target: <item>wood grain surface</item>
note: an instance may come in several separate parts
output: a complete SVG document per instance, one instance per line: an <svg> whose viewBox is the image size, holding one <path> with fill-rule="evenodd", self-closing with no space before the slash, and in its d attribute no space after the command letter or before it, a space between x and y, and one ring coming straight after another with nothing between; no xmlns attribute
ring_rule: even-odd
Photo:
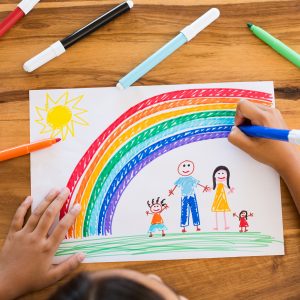
<svg viewBox="0 0 300 300"><path fill-rule="evenodd" d="M43 0L7 34L0 41L0 149L24 143L29 141L28 89L36 89L114 86L118 79L151 54L184 27L210 8L216 6L221 10L221 17L191 42L183 47L140 80L137 85L274 80L277 105L291 128L300 128L300 70L280 56L251 34L245 24L250 21L264 28L300 53L300 1L278 0L259 1L255 0L136 0L134 9L69 49L66 53L31 74L25 73L22 68L24 62L57 40L61 39L87 23L119 2L107 0L101 1L71 1ZM111 268L129 268L147 273L156 273L181 294L191 299L300 299L300 227L299 216L285 185L282 183L282 199L286 256L280 256L144 262L88 264L82 265L79 270L99 270ZM0 167L0 243L4 240L12 217L19 204L30 191L30 168L29 157L22 157L2 163ZM18 0L2 0L0 6L0 20L13 10ZM25 299L46 299L52 291L66 281L62 281L55 286L23 298Z"/></svg>

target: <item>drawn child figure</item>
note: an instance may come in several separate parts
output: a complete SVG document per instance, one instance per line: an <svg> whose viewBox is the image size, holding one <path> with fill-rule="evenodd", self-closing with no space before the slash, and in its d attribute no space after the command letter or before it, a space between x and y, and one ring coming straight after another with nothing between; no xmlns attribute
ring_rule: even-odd
<svg viewBox="0 0 300 300"><path fill-rule="evenodd" d="M224 229L227 230L230 228L227 224L226 216L226 212L230 212L231 210L228 203L227 198L227 193L232 193L234 192L234 188L230 186L229 180L230 178L230 172L228 168L224 166L218 166L214 171L212 176L213 180L213 190L217 190L216 191L213 203L211 209L211 211L216 213L215 216L216 224L214 230L218 230L219 229L218 224L218 213L223 213L224 219Z"/></svg>
<svg viewBox="0 0 300 300"><path fill-rule="evenodd" d="M163 218L161 217L161 213L168 208L168 206L165 202L165 199L164 199L160 201L160 197L159 196L156 200L152 199L152 203L149 202L151 201L147 201L147 203L150 209L150 212L146 210L147 217L150 213L151 214L153 215L152 219L151 224L148 231L149 233L149 237L152 237L154 232L159 231L161 231L164 238L165 234L165 230L167 230L167 228L164 224Z"/></svg>
<svg viewBox="0 0 300 300"><path fill-rule="evenodd" d="M174 195L174 192L177 186L181 188L181 195L182 193L181 202L181 222L182 232L186 232L186 226L189 226L189 216L191 211L192 216L193 224L196 228L196 231L200 231L199 224L200 226L200 220L197 200L196 195L196 188L199 184L199 186L203 187L203 192L209 191L210 189L207 185L205 186L201 185L199 181L191 175L193 174L195 167L193 162L189 160L185 160L178 165L178 172L181 176L175 183L174 188L169 190L169 196Z"/></svg>
<svg viewBox="0 0 300 300"><path fill-rule="evenodd" d="M247 232L248 231L247 227L249 227L248 221L248 217L253 217L253 213L250 212L248 216L248 212L246 210L242 210L239 214L239 216L238 217L236 213L233 213L233 217L237 217L239 220L239 228L240 228L239 232ZM243 230L244 227L244 231Z"/></svg>

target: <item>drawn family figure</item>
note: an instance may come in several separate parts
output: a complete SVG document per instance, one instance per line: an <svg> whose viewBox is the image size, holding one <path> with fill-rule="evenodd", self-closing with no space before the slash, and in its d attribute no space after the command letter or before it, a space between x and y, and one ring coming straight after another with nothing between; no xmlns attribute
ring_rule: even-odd
<svg viewBox="0 0 300 300"><path fill-rule="evenodd" d="M148 201L147 202L147 203L150 209L150 212L146 211L147 216L149 215L153 215L152 219L151 224L148 231L149 235L149 237L152 237L154 232L158 231L162 231L162 236L165 236L165 232L167 228L164 224L163 217L162 219L161 213L168 208L168 206L165 202L165 199L164 199L160 201L160 197L159 196L156 200L152 199L152 202Z"/></svg>
<svg viewBox="0 0 300 300"><path fill-rule="evenodd" d="M197 186L201 186L203 188L203 192L207 192L211 189L207 186L201 185L199 181L191 175L193 174L195 167L193 162L189 160L185 160L178 165L178 172L181 176L174 184L176 185L171 189L169 191L169 196L174 195L174 192L177 186L181 189L181 222L182 232L186 232L186 228L189 224L190 212L192 216L193 224L196 228L196 231L200 231L200 219L198 205L196 195L196 190Z"/></svg>
<svg viewBox="0 0 300 300"><path fill-rule="evenodd" d="M248 212L246 210L242 210L239 214L239 216L238 217L236 213L233 213L233 216L238 218L239 220L239 228L240 228L239 232L246 232L249 230L247 229L249 226L248 221L248 217L253 217L253 213L250 212L248 216ZM244 227L244 231L243 229Z"/></svg>
<svg viewBox="0 0 300 300"><path fill-rule="evenodd" d="M218 166L214 171L212 176L213 182L213 190L215 190L215 194L213 203L211 209L212 212L215 212L215 225L214 230L219 230L218 221L218 213L223 213L224 219L224 229L227 230L230 228L227 223L226 217L226 213L231 211L230 207L229 206L227 198L227 194L232 193L234 192L234 188L230 186L230 172L228 168L224 166Z"/></svg>

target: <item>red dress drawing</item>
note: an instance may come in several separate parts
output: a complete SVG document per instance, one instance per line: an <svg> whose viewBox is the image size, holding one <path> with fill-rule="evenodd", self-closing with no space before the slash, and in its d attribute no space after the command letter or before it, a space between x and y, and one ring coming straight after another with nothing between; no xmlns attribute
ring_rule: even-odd
<svg viewBox="0 0 300 300"><path fill-rule="evenodd" d="M249 227L248 223L245 217L240 217L240 222L239 227Z"/></svg>

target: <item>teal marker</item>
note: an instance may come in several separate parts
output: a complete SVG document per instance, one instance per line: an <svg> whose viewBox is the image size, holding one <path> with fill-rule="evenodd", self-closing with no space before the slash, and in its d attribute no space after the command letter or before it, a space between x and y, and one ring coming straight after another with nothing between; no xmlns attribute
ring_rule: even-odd
<svg viewBox="0 0 300 300"><path fill-rule="evenodd" d="M284 43L277 39L261 28L250 23L247 23L248 28L252 31L253 34L263 41L277 52L288 60L299 68L300 68L300 54L290 48L284 44Z"/></svg>
<svg viewBox="0 0 300 300"><path fill-rule="evenodd" d="M182 29L180 33L170 41L148 58L140 64L120 80L116 86L120 89L126 89L152 69L161 62L169 56L179 48L192 39L219 17L220 11L216 8L212 8L199 18L191 24Z"/></svg>

